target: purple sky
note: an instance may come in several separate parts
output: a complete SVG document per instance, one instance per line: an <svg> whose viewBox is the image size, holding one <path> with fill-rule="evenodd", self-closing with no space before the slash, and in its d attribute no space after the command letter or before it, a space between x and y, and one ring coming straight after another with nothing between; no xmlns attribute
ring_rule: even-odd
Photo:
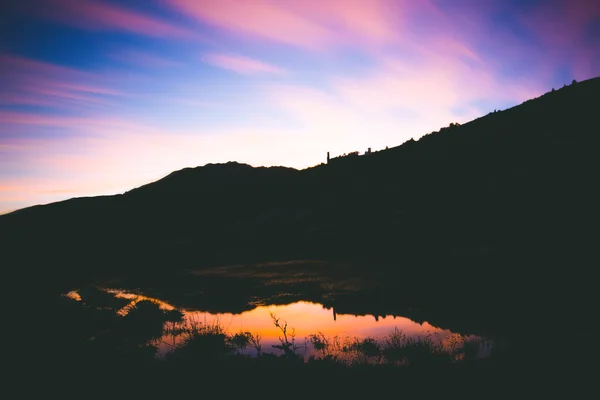
<svg viewBox="0 0 600 400"><path fill-rule="evenodd" d="M281 165L303 168L324 162L327 150L333 155L395 146L457 121L463 123L497 109L504 109L568 83L600 75L600 0L110 0L22 0L1 6L0 19L0 214L22 207L74 197L119 193L161 178L174 170L217 162L238 161L255 165Z"/></svg>

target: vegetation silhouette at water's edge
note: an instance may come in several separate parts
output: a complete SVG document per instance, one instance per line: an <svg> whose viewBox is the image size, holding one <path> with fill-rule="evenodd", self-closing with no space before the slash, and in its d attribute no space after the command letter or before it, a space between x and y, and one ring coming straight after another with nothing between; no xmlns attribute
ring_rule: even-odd
<svg viewBox="0 0 600 400"><path fill-rule="evenodd" d="M146 367L227 368L244 366L256 368L326 368L341 371L357 367L370 369L402 367L397 371L417 368L432 367L447 369L469 368L494 362L477 357L477 348L481 343L457 336L449 338L444 342L432 336L411 337L398 330L393 330L383 338L329 337L318 331L305 337L297 336L293 326L275 314L271 314L272 322L279 332L279 343L268 346L260 335L245 331L230 332L218 321L183 321L184 314L176 309L170 310L162 309L156 301L143 299L126 307L127 312L121 315L123 299L89 286L81 291L76 300L63 296L62 314L57 314L59 323L69 325L68 335L56 343L72 363L85 367L100 363L109 366L119 360L127 364L127 368ZM156 358L158 340L164 335L181 337L162 357ZM248 348L253 348L252 353L243 352ZM273 353L273 349L279 349L278 353Z"/></svg>

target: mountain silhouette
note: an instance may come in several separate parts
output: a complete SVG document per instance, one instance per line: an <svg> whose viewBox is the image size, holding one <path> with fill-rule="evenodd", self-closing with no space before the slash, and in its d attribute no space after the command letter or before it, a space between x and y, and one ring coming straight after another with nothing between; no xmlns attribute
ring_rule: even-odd
<svg viewBox="0 0 600 400"><path fill-rule="evenodd" d="M436 303L450 295L453 301L439 307L465 307L480 313L484 306L491 318L507 318L519 308L525 321L541 309L555 313L576 308L584 317L595 287L590 277L597 265L598 207L597 183L599 168L600 121L597 106L600 95L600 77L562 87L506 110L494 112L462 125L454 124L396 147L367 154L333 158L326 163L302 170L280 167L254 167L234 162L182 169L160 180L119 195L75 199L23 209L0 217L0 240L10 273L36 275L44 282L66 287L85 276L116 273L153 274L229 263L308 258L352 260L384 272L391 282L411 282L401 287L412 294L437 293L429 300Z"/></svg>

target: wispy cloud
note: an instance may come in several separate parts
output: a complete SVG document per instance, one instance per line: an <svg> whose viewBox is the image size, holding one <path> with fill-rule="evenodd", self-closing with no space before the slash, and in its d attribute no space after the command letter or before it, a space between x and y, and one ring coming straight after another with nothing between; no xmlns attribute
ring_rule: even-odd
<svg viewBox="0 0 600 400"><path fill-rule="evenodd" d="M255 59L237 55L227 54L210 53L202 56L202 61L216 67L233 71L242 74L259 74L263 73L272 74L280 74L284 73L284 70L274 65Z"/></svg>
<svg viewBox="0 0 600 400"><path fill-rule="evenodd" d="M0 124L9 124L32 125L50 127L56 127L74 129L79 129L83 128L89 130L93 128L106 129L139 129L139 124L125 120L103 116L89 117L77 117L35 113L12 111L0 111Z"/></svg>
<svg viewBox="0 0 600 400"><path fill-rule="evenodd" d="M508 81L525 76L532 81L549 83L556 79L557 70L566 70L579 79L586 79L600 74L600 61L594 67L594 60L600 60L600 37L594 28L600 20L600 3L586 0L549 0L541 2L524 2L519 0L485 1L462 0L454 2L431 2L437 16L435 22L430 24L436 31L446 33L453 36L474 50L478 57L486 61L485 67L494 74L497 80Z"/></svg>
<svg viewBox="0 0 600 400"><path fill-rule="evenodd" d="M266 0L241 1L231 0L167 0L173 8L201 22L224 29L239 35L249 35L256 38L307 48L322 49L341 44L354 44L366 41L370 43L379 43L388 42L398 37L398 30L393 24L402 14L403 8L410 6L410 2L403 0L391 2L383 0L305 0L301 1L285 0L276 1Z"/></svg>
<svg viewBox="0 0 600 400"><path fill-rule="evenodd" d="M89 77L89 73L72 68L36 60L4 53L0 53L0 72L2 73L2 77L8 81L14 76L30 73L40 74L45 77L50 76L55 77L68 75L72 79Z"/></svg>
<svg viewBox="0 0 600 400"><path fill-rule="evenodd" d="M204 40L202 36L190 28L181 27L176 23L128 8L123 7L110 3L97 0L35 0L22 4L28 7L27 12L36 14L44 18L57 21L83 29L95 31L114 31L127 32L154 37L162 37L184 39Z"/></svg>
<svg viewBox="0 0 600 400"><path fill-rule="evenodd" d="M564 1L550 0L539 4L527 13L522 13L518 15L520 22L531 31L543 46L546 69L553 67L560 63L568 63L572 74L580 79L587 79L600 73L600 39L598 27L600 23L600 2L584 0L576 0Z"/></svg>
<svg viewBox="0 0 600 400"><path fill-rule="evenodd" d="M60 108L85 105L90 106L110 106L115 97L124 96L123 92L106 84L106 77L102 74L97 74L45 62L4 54L0 54L0 83L4 89L0 97L0 103L4 105L34 105L55 108Z"/></svg>

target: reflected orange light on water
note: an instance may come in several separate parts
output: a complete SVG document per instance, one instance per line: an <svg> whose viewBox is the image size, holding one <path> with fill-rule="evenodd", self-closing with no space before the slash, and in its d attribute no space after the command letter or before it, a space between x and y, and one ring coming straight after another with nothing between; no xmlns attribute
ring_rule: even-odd
<svg viewBox="0 0 600 400"><path fill-rule="evenodd" d="M105 289L105 291L109 293L113 293L117 298L122 298L127 299L132 301L129 304L117 311L118 314L124 316L128 313L131 308L135 306L138 302L143 301L150 301L155 303L159 305L161 309L168 310L173 310L175 307L161 300L154 298L149 297L139 294L130 293L119 290L111 289Z"/></svg>
<svg viewBox="0 0 600 400"><path fill-rule="evenodd" d="M325 308L322 304L300 301L286 305L259 306L254 309L239 314L225 313L215 314L203 311L183 310L184 322L177 324L184 327L201 326L220 326L226 333L233 334L241 332L249 332L260 337L266 351L270 351L273 344L279 344L279 340L282 336L282 330L275 325L273 317L278 318L281 326L287 325L287 333L289 339L293 333L298 344L304 343L310 335L320 333L329 338L349 339L358 338L371 338L380 339L390 335L395 330L401 332L408 337L423 337L432 335L442 341L449 341L457 335L450 331L433 326L427 322L421 324L404 317L394 316L379 317L342 314L334 314L334 308ZM160 299L113 289L105 289L117 297L129 299L130 303L117 312L121 315L126 315L137 302L145 300L157 303L162 309L171 310L176 308ZM158 357L162 356L182 343L187 338L186 334L166 334L154 343L158 346Z"/></svg>
<svg viewBox="0 0 600 400"><path fill-rule="evenodd" d="M81 301L82 299L80 295L77 291L71 291L67 293L64 296L72 299L76 301Z"/></svg>
<svg viewBox="0 0 600 400"><path fill-rule="evenodd" d="M341 337L382 337L397 329L408 335L423 335L437 333L450 332L435 327L427 323L420 324L403 317L380 317L378 321L372 316L337 315L334 321L334 309L328 309L319 304L301 301L287 305L260 306L252 310L238 314L211 314L206 312L194 311L185 313L187 319L208 324L217 322L230 333L245 331L260 335L265 340L271 339L275 341L281 336L281 330L275 326L271 314L280 319L281 324L287 322L289 332L294 329L297 337L302 339L318 332L330 337L336 336Z"/></svg>

